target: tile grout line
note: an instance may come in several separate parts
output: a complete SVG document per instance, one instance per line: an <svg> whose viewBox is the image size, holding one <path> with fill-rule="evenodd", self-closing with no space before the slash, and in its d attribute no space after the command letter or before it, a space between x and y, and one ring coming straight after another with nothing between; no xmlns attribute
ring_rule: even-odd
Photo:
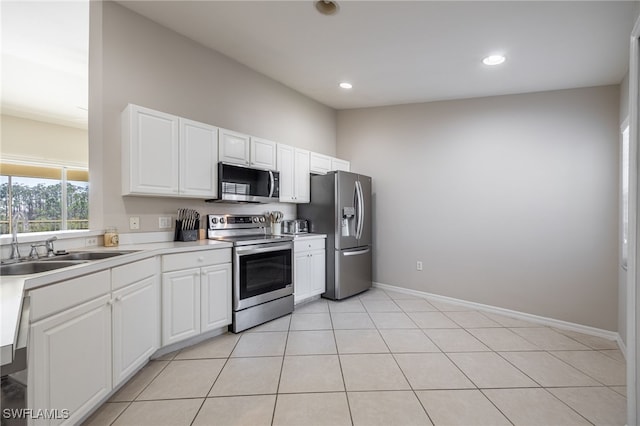
<svg viewBox="0 0 640 426"><path fill-rule="evenodd" d="M395 355L391 350L391 349L378 328L378 332L381 337L398 368L402 374L415 398L416 398L420 406L432 425L436 424L431 417L428 411L420 399L415 389L409 380L402 368L399 364ZM412 322L417 326L413 319L409 317ZM406 314L403 309L399 306L402 312ZM428 340L428 336L426 336Z"/></svg>
<svg viewBox="0 0 640 426"><path fill-rule="evenodd" d="M231 355L236 348L241 339L244 334L242 334L236 341L231 350L226 358L224 363L215 378L205 396L202 403L198 409L195 415L189 425L192 426L202 409L207 400L208 397L227 364L231 358ZM219 336L216 336L211 339L214 339ZM214 358L206 358L209 359L216 359Z"/></svg>
<svg viewBox="0 0 640 426"><path fill-rule="evenodd" d="M277 384L276 389L275 399L271 419L271 425L273 426L275 419L275 414L277 406L280 393L279 392L280 385L284 368L284 364L289 335L291 331L291 327L293 320L293 314L295 311L295 305L294 310L290 315L289 324L288 322L287 332L285 340L285 344L283 349L281 366Z"/></svg>
<svg viewBox="0 0 640 426"><path fill-rule="evenodd" d="M336 349L336 355L338 359L339 367L344 389L345 397L349 414L349 418L352 426L354 425L353 416L350 404L348 392L347 393L346 381L344 377L344 372L342 367L342 363L335 333L335 330L333 322L333 318L331 314L331 310L328 304L328 308L330 312L329 315L331 325L331 329L334 340L334 342ZM362 303L359 298L358 299L362 305Z"/></svg>
<svg viewBox="0 0 640 426"><path fill-rule="evenodd" d="M151 384L169 365L173 361L168 359L166 365L160 369L144 387L133 397L131 401L120 401L123 402L127 402L127 405L124 410L117 415L109 425L113 425L129 408L136 400ZM133 377L131 377L122 387L119 391L126 386ZM95 415L101 407L99 407L94 413ZM158 362L164 361L163 359ZM106 401L107 404L110 401ZM117 400L113 402L118 402Z"/></svg>

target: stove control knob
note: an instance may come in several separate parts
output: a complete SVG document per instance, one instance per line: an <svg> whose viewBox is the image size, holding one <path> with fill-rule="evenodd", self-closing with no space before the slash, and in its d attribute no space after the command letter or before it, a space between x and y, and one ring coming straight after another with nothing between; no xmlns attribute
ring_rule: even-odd
<svg viewBox="0 0 640 426"><path fill-rule="evenodd" d="M225 218L220 218L219 221L222 225L223 224L225 223Z"/></svg>
<svg viewBox="0 0 640 426"><path fill-rule="evenodd" d="M260 222L263 223L265 222L265 217L263 216L262 215L259 219Z"/></svg>
<svg viewBox="0 0 640 426"><path fill-rule="evenodd" d="M258 221L258 217L253 217L253 219L252 219L254 223L257 223Z"/></svg>
<svg viewBox="0 0 640 426"><path fill-rule="evenodd" d="M213 224L217 224L218 220L218 219L214 217L212 218L211 219L211 223Z"/></svg>

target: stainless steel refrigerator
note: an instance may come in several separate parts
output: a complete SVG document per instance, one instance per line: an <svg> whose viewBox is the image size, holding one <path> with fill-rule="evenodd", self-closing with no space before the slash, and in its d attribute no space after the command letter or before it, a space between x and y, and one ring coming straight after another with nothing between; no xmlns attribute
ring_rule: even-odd
<svg viewBox="0 0 640 426"><path fill-rule="evenodd" d="M322 175L311 175L311 203L298 205L298 217L309 221L309 232L327 234L326 249L326 291L322 296L331 299L340 300L364 291L372 286L372 250L371 177L342 171L337 171Z"/></svg>

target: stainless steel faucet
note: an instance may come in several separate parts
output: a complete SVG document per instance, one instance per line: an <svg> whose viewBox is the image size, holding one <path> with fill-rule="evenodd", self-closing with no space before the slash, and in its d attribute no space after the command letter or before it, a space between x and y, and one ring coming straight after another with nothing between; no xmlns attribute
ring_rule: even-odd
<svg viewBox="0 0 640 426"><path fill-rule="evenodd" d="M19 250L18 239L17 240L19 218L21 218L23 222L23 230L25 230L28 224L28 220L26 216L23 212L19 210L13 215L12 222L12 239L11 248L12 248L11 252L10 259L19 259L21 258Z"/></svg>
<svg viewBox="0 0 640 426"><path fill-rule="evenodd" d="M42 243L36 244L31 244L31 250L29 256L30 259L38 259L39 257L37 250L37 247L46 247L47 252L46 257L55 257L55 252L53 244L53 241L57 240L57 236L53 236Z"/></svg>

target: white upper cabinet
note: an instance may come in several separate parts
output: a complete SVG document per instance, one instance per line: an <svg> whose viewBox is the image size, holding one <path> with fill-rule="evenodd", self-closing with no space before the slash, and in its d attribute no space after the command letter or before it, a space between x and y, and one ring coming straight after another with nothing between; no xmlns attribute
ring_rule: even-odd
<svg viewBox="0 0 640 426"><path fill-rule="evenodd" d="M123 195L178 195L179 189L179 117L134 105L130 105L122 112L122 137L123 145L122 150L123 186L122 191Z"/></svg>
<svg viewBox="0 0 640 426"><path fill-rule="evenodd" d="M245 165L250 165L250 136L248 135L221 128L219 131L219 161L230 163Z"/></svg>
<svg viewBox="0 0 640 426"><path fill-rule="evenodd" d="M309 163L310 155L309 151L304 150L281 144L277 144L277 168L280 174L280 196L279 200L282 202L301 203L308 203L310 200L310 184Z"/></svg>
<svg viewBox="0 0 640 426"><path fill-rule="evenodd" d="M310 155L310 172L318 174L325 174L333 169L331 167L332 165L332 157L327 156L319 153L312 152Z"/></svg>
<svg viewBox="0 0 640 426"><path fill-rule="evenodd" d="M220 129L219 138L219 157L222 162L244 165L248 165L259 168L272 170L276 170L276 143L265 139L254 137L248 135L225 129Z"/></svg>
<svg viewBox="0 0 640 426"><path fill-rule="evenodd" d="M309 168L310 160L310 152L296 148L295 151L295 203L306 203L310 202L310 172Z"/></svg>
<svg viewBox="0 0 640 426"><path fill-rule="evenodd" d="M276 162L276 148L277 144L275 142L259 138L251 137L250 150L250 162L252 166L270 170L276 170L277 165Z"/></svg>
<svg viewBox="0 0 640 426"><path fill-rule="evenodd" d="M186 119L180 118L180 169L179 189L180 195L198 197L215 198L217 194L217 174L218 152L217 145L218 131L216 127Z"/></svg>
<svg viewBox="0 0 640 426"><path fill-rule="evenodd" d="M340 170L345 171L350 171L350 161L344 160L313 152L310 155L310 172L317 174L325 174L330 171Z"/></svg>
<svg viewBox="0 0 640 426"><path fill-rule="evenodd" d="M131 104L122 112L122 195L139 195L202 198L215 198L217 194L217 139L218 129L212 126Z"/></svg>
<svg viewBox="0 0 640 426"><path fill-rule="evenodd" d="M350 163L349 161L336 158L332 158L332 164L331 169L337 171L339 170L344 171L350 171Z"/></svg>

